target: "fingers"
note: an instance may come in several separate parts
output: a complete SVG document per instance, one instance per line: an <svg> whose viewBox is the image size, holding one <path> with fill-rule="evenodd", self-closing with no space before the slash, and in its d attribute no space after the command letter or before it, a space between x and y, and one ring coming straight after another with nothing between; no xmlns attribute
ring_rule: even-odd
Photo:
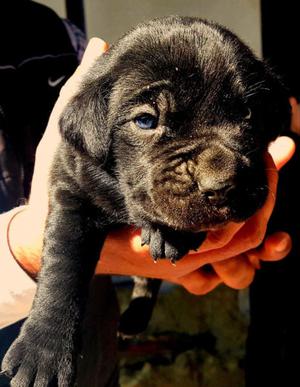
<svg viewBox="0 0 300 387"><path fill-rule="evenodd" d="M245 222L239 223L235 223L231 222L226 226L218 230L208 232L206 238L198 251L202 253L214 249L219 249L227 245L232 239L235 234L243 227L244 223ZM198 254L198 252L190 252L190 254Z"/></svg>
<svg viewBox="0 0 300 387"><path fill-rule="evenodd" d="M186 288L191 293L198 295L203 295L215 289L219 284L223 283L228 286L235 289L242 289L248 287L254 279L255 272L255 268L244 254L235 257L227 259L223 261L216 262L211 264L213 270L208 272L204 267L172 281L180 284Z"/></svg>
<svg viewBox="0 0 300 387"><path fill-rule="evenodd" d="M59 97L51 113L45 133L42 140L38 146L37 152L41 152L44 154L49 148L49 144L58 143L60 139L58 128L58 121L61 114L67 104L71 99L79 90L84 79L89 70L92 66L97 58L103 54L107 50L108 46L102 39L96 38L92 38L89 42L85 51L81 63L73 74L61 89Z"/></svg>
<svg viewBox="0 0 300 387"><path fill-rule="evenodd" d="M197 256L187 256L174 267L170 267L169 263L161 260L155 267L155 272L149 271L149 262L151 262L149 255L147 246L141 246L140 241L140 236L138 232L131 230L130 234L117 232L115 233L115 237L119 240L119 244L114 250L110 252L106 249L102 258L113 257L115 260L109 259L108 265L111 270L112 260L117 268L111 272L119 273L121 267L127 264L128 268L122 274L134 273L138 275L157 276L184 286L188 291L194 294L201 295L205 294L216 288L219 284L223 283L232 288L237 289L241 289L250 285L261 260L277 260L282 258L290 251L291 245L291 240L288 234L281 232L272 235L267 238L263 246L233 257L235 248L232 250L226 246L221 256L216 249L212 258L212 253L201 253L201 261L197 259ZM122 261L118 258L122 249ZM206 270L207 267L212 267L211 271ZM100 272L105 272L101 267ZM106 260L102 259L102 265ZM255 235L255 230L251 233Z"/></svg>
<svg viewBox="0 0 300 387"><path fill-rule="evenodd" d="M251 250L245 253L248 257L251 262L256 262L260 260L265 261L276 261L281 259L285 257L291 250L292 246L292 242L291 238L287 233L283 232L277 232L269 236L268 236L264 242L259 248Z"/></svg>
<svg viewBox="0 0 300 387"><path fill-rule="evenodd" d="M106 42L99 38L94 37L90 39L83 56L82 59L81 63L78 69L80 74L84 74L93 64L96 58L103 54L104 52L108 50L108 45Z"/></svg>
<svg viewBox="0 0 300 387"><path fill-rule="evenodd" d="M226 285L232 288L237 289L241 289L246 287L250 285L253 280L255 273L255 269L249 261L246 256L242 255L237 256L226 260L213 263L212 266L219 277Z"/></svg>
<svg viewBox="0 0 300 387"><path fill-rule="evenodd" d="M231 256L236 256L249 250L255 248L261 244L265 236L267 225L275 204L278 179L278 172L271 156L268 152L265 156L266 171L268 182L268 187L269 189L266 201L263 207L257 211L254 215L247 220L243 226L234 236L225 248L225 254L224 258L227 257L226 250L234 254Z"/></svg>
<svg viewBox="0 0 300 387"><path fill-rule="evenodd" d="M275 204L278 178L278 173L274 162L269 152L265 157L267 178L269 190L265 205L255 213L234 236L230 242L225 246L224 253L224 258L228 257L227 252L231 252L233 256L246 252L260 246L264 239L268 222L272 213ZM286 145L285 150L280 157L275 148L272 149L273 154L277 157L276 161L278 166L282 165L293 153L294 147L294 142L287 137L283 138L273 146L277 147L281 141Z"/></svg>
<svg viewBox="0 0 300 387"><path fill-rule="evenodd" d="M294 153L296 148L294 141L289 137L285 136L280 136L282 137L278 137L275 141L271 143L268 150L271 155L273 159L277 169L280 170L282 167L284 165L290 160Z"/></svg>
<svg viewBox="0 0 300 387"><path fill-rule="evenodd" d="M212 272L206 272L203 268L198 270L190 273L184 276L175 279L171 281L179 284L183 286L191 293L197 295L203 295L208 293L217 287L222 281L216 273Z"/></svg>
<svg viewBox="0 0 300 387"><path fill-rule="evenodd" d="M268 172L269 188L269 193L266 202L263 207L259 210L243 224L237 225L236 229L232 228L232 235L229 231L226 238L223 236L227 234L223 234L221 229L219 233L220 240L214 243L213 238L203 244L205 249L199 251L193 255L193 259L198 259L206 263L220 261L222 261L228 258L234 257L260 245L264 239L268 222L275 204L275 196L278 178L278 174L270 154L267 157L267 165L271 168Z"/></svg>
<svg viewBox="0 0 300 387"><path fill-rule="evenodd" d="M101 39L97 38L92 38L89 42L83 56L82 60L80 64L72 76L65 84L61 89L60 93L60 97L56 103L51 115L50 119L56 119L60 115L62 111L65 106L70 100L80 89L82 83L85 77L88 72L92 67L96 59L102 55L108 48L108 44Z"/></svg>
<svg viewBox="0 0 300 387"><path fill-rule="evenodd" d="M214 249L219 249L228 244L241 229L241 231L238 235L246 248L243 251L247 249L252 248L260 244L264 236L267 224L274 207L276 196L278 177L277 170L287 163L293 155L295 151L295 143L290 137L283 136L276 139L269 147L269 152L265 157L265 161L269 192L266 202L262 209L258 211L255 215L246 222L238 224L231 223L225 227L219 230L208 232L207 237L200 249L201 252L205 252ZM237 253L241 252L237 249Z"/></svg>
<svg viewBox="0 0 300 387"><path fill-rule="evenodd" d="M108 44L101 39L93 37L95 38L90 39L83 56L80 64L77 68L75 72L72 76L66 83L61 90L60 95L67 99L75 94L79 90L80 85L87 73L93 65L96 59L104 53L108 48Z"/></svg>
<svg viewBox="0 0 300 387"><path fill-rule="evenodd" d="M290 104L292 108L291 128L292 131L298 134L300 134L300 106L296 98L294 97L290 97Z"/></svg>
<svg viewBox="0 0 300 387"><path fill-rule="evenodd" d="M262 217L263 215L264 220L268 221L271 214L273 210L275 204L277 188L278 180L278 173L276 165L273 158L270 153L266 153L265 156L265 168L268 184L268 195L265 203L262 209L255 213ZM278 163L279 159L278 157L277 161ZM280 160L283 161L282 157Z"/></svg>
<svg viewBox="0 0 300 387"><path fill-rule="evenodd" d="M293 155L295 151L295 143L291 138L282 136L276 139L269 147L269 153L265 155L266 174L267 174L269 192L266 202L262 209L258 211L255 215L246 222L237 224L235 223L231 223L219 230L208 232L207 237L200 249L201 252L205 252L214 249L219 249L227 245L242 228L242 232L238 235L247 238L243 240L244 246L248 248L252 248L260 244L264 236L267 224L274 207L276 196L278 177L277 169L280 169Z"/></svg>
<svg viewBox="0 0 300 387"><path fill-rule="evenodd" d="M48 180L48 176L52 163L55 151L59 144L61 139L59 131L59 119L67 104L71 99L79 90L84 78L98 56L99 57L108 48L107 44L102 40L97 38L92 38L89 42L80 65L72 76L61 89L60 95L51 113L48 124L42 139L39 144L36 151L36 157L29 203L36 205L40 208L42 208L44 213L47 213L48 197L47 199L48 188L47 184Z"/></svg>

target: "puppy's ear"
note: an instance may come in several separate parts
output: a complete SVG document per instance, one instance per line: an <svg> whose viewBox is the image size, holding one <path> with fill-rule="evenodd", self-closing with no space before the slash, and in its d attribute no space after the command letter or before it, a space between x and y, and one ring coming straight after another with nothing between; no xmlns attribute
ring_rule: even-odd
<svg viewBox="0 0 300 387"><path fill-rule="evenodd" d="M99 160L102 164L105 160L110 146L110 131L107 125L106 119L107 115L107 97L109 93L108 80L103 78L87 82L83 87L82 91L71 100L65 109L60 119L60 129L63 139L79 151Z"/></svg>

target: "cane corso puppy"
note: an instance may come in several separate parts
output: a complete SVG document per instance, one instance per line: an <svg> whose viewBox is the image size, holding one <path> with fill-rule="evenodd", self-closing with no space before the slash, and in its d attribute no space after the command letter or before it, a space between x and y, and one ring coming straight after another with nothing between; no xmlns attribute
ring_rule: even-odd
<svg viewBox="0 0 300 387"><path fill-rule="evenodd" d="M45 386L54 381L61 387L73 386L76 356L80 341L80 327L89 285L102 245L109 230L118 225L130 224L142 229L142 243L147 244L154 259L165 258L175 262L192 249L196 249L201 243L206 230L223 226L230 221L240 222L252 215L264 202L268 191L263 155L268 145L289 123L290 111L286 92L278 78L232 33L219 25L196 18L172 16L147 22L129 32L106 53L99 58L87 76L80 92L65 109L60 124L63 139L55 157L50 178L49 209L44 241L42 268L38 280L38 289L31 312L19 335L7 353L2 366L3 370L12 375L14 386Z"/></svg>

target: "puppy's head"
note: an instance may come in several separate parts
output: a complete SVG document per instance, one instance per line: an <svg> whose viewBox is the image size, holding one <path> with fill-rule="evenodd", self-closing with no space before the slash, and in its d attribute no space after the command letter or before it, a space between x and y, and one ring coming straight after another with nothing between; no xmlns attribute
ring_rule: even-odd
<svg viewBox="0 0 300 387"><path fill-rule="evenodd" d="M123 37L110 51L99 58L80 93L68 106L61 120L61 128L64 139L80 151L99 161L99 165L104 168L109 164L108 168L116 177L132 221L141 224L143 220L167 225L173 228L192 231L217 227L229 221L240 221L250 216L263 204L268 190L264 167L263 155L269 143L289 124L290 112L287 95L278 78L231 32L215 24L195 18L167 17L142 24Z"/></svg>

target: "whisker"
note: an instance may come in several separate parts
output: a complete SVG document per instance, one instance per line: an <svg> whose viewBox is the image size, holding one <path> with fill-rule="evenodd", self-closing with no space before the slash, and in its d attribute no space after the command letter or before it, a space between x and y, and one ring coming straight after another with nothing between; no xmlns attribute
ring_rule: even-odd
<svg viewBox="0 0 300 387"><path fill-rule="evenodd" d="M245 95L246 99L251 97L255 95L258 91L269 91L270 89L265 86L264 87L265 82L264 80L262 81L257 82L252 85L245 91Z"/></svg>
<svg viewBox="0 0 300 387"><path fill-rule="evenodd" d="M246 153L245 156L246 157L251 154L254 153L259 150L259 147L256 148Z"/></svg>

